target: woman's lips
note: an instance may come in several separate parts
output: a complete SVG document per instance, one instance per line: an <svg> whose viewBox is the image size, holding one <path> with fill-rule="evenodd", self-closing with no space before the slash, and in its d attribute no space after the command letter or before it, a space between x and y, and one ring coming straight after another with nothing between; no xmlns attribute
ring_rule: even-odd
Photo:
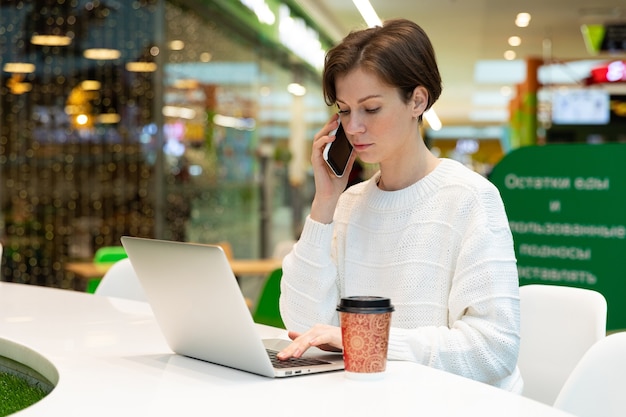
<svg viewBox="0 0 626 417"><path fill-rule="evenodd" d="M361 152L368 149L371 145L372 144L353 144L353 148L358 152Z"/></svg>

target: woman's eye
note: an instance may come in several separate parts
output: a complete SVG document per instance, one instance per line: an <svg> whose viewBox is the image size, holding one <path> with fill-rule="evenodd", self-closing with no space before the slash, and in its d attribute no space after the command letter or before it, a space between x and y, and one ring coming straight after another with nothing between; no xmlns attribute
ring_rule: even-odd
<svg viewBox="0 0 626 417"><path fill-rule="evenodd" d="M379 111L380 109L380 107L376 107L378 108L366 109L366 112L371 113L375 113Z"/></svg>
<svg viewBox="0 0 626 417"><path fill-rule="evenodd" d="M348 114L350 112L347 110L340 110L342 109L338 110L338 114L340 115L344 114Z"/></svg>

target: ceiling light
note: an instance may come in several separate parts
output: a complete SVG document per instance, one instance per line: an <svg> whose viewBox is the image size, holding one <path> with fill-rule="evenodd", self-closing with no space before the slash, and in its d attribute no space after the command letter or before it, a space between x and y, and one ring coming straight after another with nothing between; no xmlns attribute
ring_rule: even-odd
<svg viewBox="0 0 626 417"><path fill-rule="evenodd" d="M32 4L30 14L30 24L27 29L30 35L30 43L39 46L67 46L71 44L75 35L75 30L77 26L77 18L80 13L79 8L76 1L48 0L43 1L44 0L28 2Z"/></svg>
<svg viewBox="0 0 626 417"><path fill-rule="evenodd" d="M85 58L95 60L114 60L120 58L121 54L119 50L115 49L103 48L92 48L90 49L86 49L83 54Z"/></svg>
<svg viewBox="0 0 626 417"><path fill-rule="evenodd" d="M526 27L529 25L531 18L531 14L527 13L522 12L524 13L519 13L516 17L515 24L519 27Z"/></svg>
<svg viewBox="0 0 626 417"><path fill-rule="evenodd" d="M76 122L79 126L83 126L87 125L89 121L89 117L85 114L78 114L80 115L76 116Z"/></svg>
<svg viewBox="0 0 626 417"><path fill-rule="evenodd" d="M369 27L382 26L381 20L372 6L369 0L353 0L354 4L365 21Z"/></svg>
<svg viewBox="0 0 626 417"><path fill-rule="evenodd" d="M31 43L35 45L42 46L67 46L71 44L72 38L68 36L64 35L43 35L33 34L31 38Z"/></svg>
<svg viewBox="0 0 626 417"><path fill-rule="evenodd" d="M80 85L83 90L88 91L97 91L101 89L101 82L96 80L83 80Z"/></svg>
<svg viewBox="0 0 626 417"><path fill-rule="evenodd" d="M120 114L114 113L104 113L97 116L96 117L96 122L100 124L116 124L120 122L121 118Z"/></svg>
<svg viewBox="0 0 626 417"><path fill-rule="evenodd" d="M255 13L259 22L269 25L274 25L276 18L274 14L270 8L264 0L240 0L242 4L243 4Z"/></svg>
<svg viewBox="0 0 626 417"><path fill-rule="evenodd" d="M304 19L291 16L291 9L285 4L279 5L279 13L278 36L281 43L296 55L315 68L320 70L323 68L325 51L320 40L320 33L316 30L310 27Z"/></svg>
<svg viewBox="0 0 626 417"><path fill-rule="evenodd" d="M508 40L508 44L513 47L520 46L522 41L520 37L518 36L510 36Z"/></svg>
<svg viewBox="0 0 626 417"><path fill-rule="evenodd" d="M287 86L287 91L295 96L304 96L306 93L306 88L300 84L296 83L292 83Z"/></svg>
<svg viewBox="0 0 626 417"><path fill-rule="evenodd" d="M176 106L164 106L162 110L163 115L167 117L187 119L188 120L193 120L196 116L196 111L193 109L184 107Z"/></svg>
<svg viewBox="0 0 626 417"><path fill-rule="evenodd" d="M515 51L511 50L508 50L504 52L504 57L505 59L510 61L515 59L516 58L516 54Z"/></svg>
<svg viewBox="0 0 626 417"><path fill-rule="evenodd" d="M125 67L127 71L132 72L155 72L157 69L157 64L153 62L142 62L136 61L138 62L128 62Z"/></svg>
<svg viewBox="0 0 626 417"><path fill-rule="evenodd" d="M185 44L184 41L180 40L174 40L170 42L169 45L170 50L177 51L183 50L185 48Z"/></svg>
<svg viewBox="0 0 626 417"><path fill-rule="evenodd" d="M16 73L27 74L35 72L35 65L31 63L13 62L7 62L3 67L3 71L10 73Z"/></svg>
<svg viewBox="0 0 626 417"><path fill-rule="evenodd" d="M438 116L435 112L434 109L431 108L423 114L424 117L432 129L436 131L440 130L442 128L442 124Z"/></svg>

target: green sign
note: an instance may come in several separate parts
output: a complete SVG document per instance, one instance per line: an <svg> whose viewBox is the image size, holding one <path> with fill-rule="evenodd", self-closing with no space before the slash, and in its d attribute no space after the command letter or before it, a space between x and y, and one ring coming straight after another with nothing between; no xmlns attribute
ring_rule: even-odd
<svg viewBox="0 0 626 417"><path fill-rule="evenodd" d="M500 190L506 209L515 244L520 284L538 283L562 285L593 289L603 294L608 302L608 317L607 330L626 329L626 144L614 144L592 145L565 145L532 146L520 148L506 155L492 172L491 180Z"/></svg>
<svg viewBox="0 0 626 417"><path fill-rule="evenodd" d="M621 23L593 24L585 24L581 26L582 35L587 48L588 52L592 54L596 54L600 52L607 52L616 53L626 50L626 24Z"/></svg>

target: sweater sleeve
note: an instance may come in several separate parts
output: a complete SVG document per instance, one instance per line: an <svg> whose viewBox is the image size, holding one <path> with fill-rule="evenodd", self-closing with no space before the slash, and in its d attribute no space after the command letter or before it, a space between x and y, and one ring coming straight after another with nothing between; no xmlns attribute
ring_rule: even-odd
<svg viewBox="0 0 626 417"><path fill-rule="evenodd" d="M448 301L448 326L428 326L410 329L392 328L390 338L389 359L409 360L512 390L518 390L521 383L519 372L516 368L519 345L519 286L512 238L502 203L496 190L488 189L486 195L481 195L468 217L469 227L465 229L452 280Z"/></svg>
<svg viewBox="0 0 626 417"><path fill-rule="evenodd" d="M321 323L339 326L336 308L340 296L336 265L333 261L333 224L322 224L307 217L301 237L287 256L283 259L283 274L281 282L280 310L283 321L289 330L304 332L316 324Z"/></svg>

